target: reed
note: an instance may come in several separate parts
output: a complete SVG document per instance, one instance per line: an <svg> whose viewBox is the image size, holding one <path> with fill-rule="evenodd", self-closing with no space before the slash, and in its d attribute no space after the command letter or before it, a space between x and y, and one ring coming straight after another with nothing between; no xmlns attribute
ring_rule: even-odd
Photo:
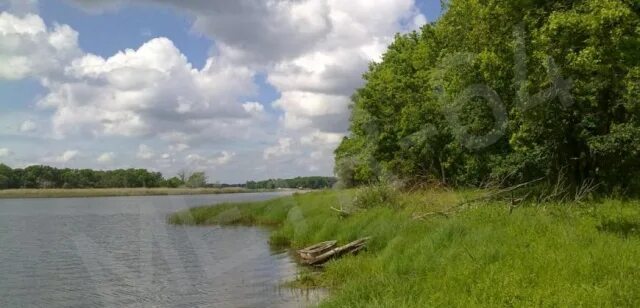
<svg viewBox="0 0 640 308"><path fill-rule="evenodd" d="M322 241L335 239L342 243L366 236L372 236L367 251L329 262L321 274L301 274L299 280L290 285L315 286L330 289L330 294L319 306L326 307L528 306L640 306L640 212L640 202L609 199L584 203L566 203L524 204L514 209L509 203L491 201L467 202L477 196L478 191L423 191L400 193L396 197L381 201L374 206L354 206L353 199L358 193L352 189L301 194L257 203L226 204L210 207L200 207L172 215L168 221L179 224L223 224L266 225L274 227L271 240L297 249ZM343 209L347 216L332 209Z"/></svg>

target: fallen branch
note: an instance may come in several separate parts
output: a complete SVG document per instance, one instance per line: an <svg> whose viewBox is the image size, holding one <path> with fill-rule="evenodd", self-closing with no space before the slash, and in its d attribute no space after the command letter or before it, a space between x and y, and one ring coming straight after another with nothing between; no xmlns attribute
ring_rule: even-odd
<svg viewBox="0 0 640 308"><path fill-rule="evenodd" d="M543 178L536 179L529 182L523 183L510 187L505 188L489 194L476 198L462 202L454 207L458 207L471 203L486 200L502 194L514 191L518 189L532 184L541 181L545 179L545 177L541 177Z"/></svg>
<svg viewBox="0 0 640 308"><path fill-rule="evenodd" d="M304 259L303 262L304 264L317 266L322 264L333 258L341 256L348 253L355 253L363 249L365 245L371 238L367 237L352 242L345 245L330 250L314 258L310 259Z"/></svg>

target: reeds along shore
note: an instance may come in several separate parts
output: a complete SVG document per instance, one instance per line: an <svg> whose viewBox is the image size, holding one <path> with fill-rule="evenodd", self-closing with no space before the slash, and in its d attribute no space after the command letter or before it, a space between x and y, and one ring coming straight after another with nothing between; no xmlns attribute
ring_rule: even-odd
<svg viewBox="0 0 640 308"><path fill-rule="evenodd" d="M369 188L357 190L316 192L291 196L263 202L221 205L195 208L169 217L169 222L182 224L263 225L273 226L270 242L276 246L300 249L319 242L334 240L341 244L369 236L371 240L365 249L355 256L350 255L328 262L321 273L305 268L289 286L326 288L331 291L320 307L411 307L450 306L457 307L478 306L491 307L514 306L585 306L592 307L609 306L640 307L640 223L640 201L608 199L578 203L529 203L513 208L509 202L484 200L466 204L466 200L480 200L476 192L452 191L418 191L409 193ZM464 204L452 210L452 206Z"/></svg>
<svg viewBox="0 0 640 308"><path fill-rule="evenodd" d="M115 188L99 189L95 188L87 189L18 189L0 190L0 198L59 198L82 197L103 197L126 196L142 196L165 195L189 195L212 194L235 193L258 192L266 190L250 190L238 187L232 187L228 188L138 188Z"/></svg>

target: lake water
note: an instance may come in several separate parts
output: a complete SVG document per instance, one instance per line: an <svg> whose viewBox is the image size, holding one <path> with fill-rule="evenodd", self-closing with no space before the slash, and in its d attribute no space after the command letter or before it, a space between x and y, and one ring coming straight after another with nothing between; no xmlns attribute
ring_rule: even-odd
<svg viewBox="0 0 640 308"><path fill-rule="evenodd" d="M165 221L167 214L193 206L231 201L253 201L276 197L285 193L254 193L246 194L60 199L20 199L0 200L0 307L258 307L293 307L306 306L316 301L317 295L304 294L279 286L296 275L296 266L286 253L276 253L270 250L268 243L268 231L260 228L236 227L189 227L168 225Z"/></svg>

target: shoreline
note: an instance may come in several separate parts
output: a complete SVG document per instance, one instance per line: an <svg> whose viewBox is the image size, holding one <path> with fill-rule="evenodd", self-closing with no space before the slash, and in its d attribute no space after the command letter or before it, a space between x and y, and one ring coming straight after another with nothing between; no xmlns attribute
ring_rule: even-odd
<svg viewBox="0 0 640 308"><path fill-rule="evenodd" d="M223 194L244 193L273 192L280 190L256 190L234 187L228 188L130 188L101 188L79 189L16 189L0 190L0 199L29 199L52 198L79 198L102 197L116 197L139 196L165 196L198 195Z"/></svg>
<svg viewBox="0 0 640 308"><path fill-rule="evenodd" d="M273 246L296 250L322 241L337 240L340 245L362 237L372 237L366 249L355 256L346 256L326 263L321 272L305 267L285 286L301 289L324 289L328 292L319 307L367 306L410 307L441 306L503 306L506 301L514 306L530 306L533 302L543 306L607 305L634 306L640 303L636 290L640 285L640 276L634 274L640 258L640 231L624 228L628 225L640 225L640 201L609 199L584 203L564 203L526 204L512 210L509 203L498 201L479 201L471 206L467 201L478 199L477 191L451 191L428 190L416 192L391 192L381 201L382 192L366 188L357 190L334 190L300 194L257 202L230 203L192 208L169 215L166 221L176 225L229 226L272 226L269 242ZM348 209L344 216L333 209ZM466 204L453 212L452 206Z"/></svg>

